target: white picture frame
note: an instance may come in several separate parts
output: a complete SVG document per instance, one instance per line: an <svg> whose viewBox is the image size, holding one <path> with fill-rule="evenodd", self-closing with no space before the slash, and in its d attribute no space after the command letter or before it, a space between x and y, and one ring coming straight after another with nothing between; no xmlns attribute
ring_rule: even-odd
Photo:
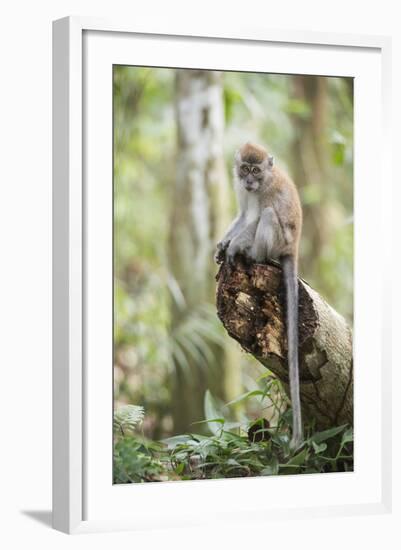
<svg viewBox="0 0 401 550"><path fill-rule="evenodd" d="M391 296L382 292L388 285L386 268L370 276L369 288L363 276L369 263L369 247L381 242L380 237L388 228L381 197L391 195L389 148L390 105L389 101L391 40L386 37L267 30L182 28L178 22L164 27L144 28L139 24L70 16L54 22L53 33L53 527L68 533L121 529L140 529L160 526L201 524L207 521L266 521L266 517L310 517L315 514L338 515L388 512L391 508L391 462L390 458L391 394L391 363L388 321ZM302 64L313 58L310 67L321 67L319 74L354 76L366 88L360 98L356 87L355 202L361 235L356 234L355 267L356 303L355 307L356 409L356 450L361 449L356 456L356 472L347 477L307 476L261 479L168 483L112 487L111 478L112 416L110 406L112 383L110 372L100 368L97 378L92 377L91 366L95 359L91 351L94 338L103 342L113 337L109 332L112 313L110 267L111 230L109 215L111 211L111 126L110 109L104 117L98 115L110 103L111 75L109 85L104 86L111 63L230 69L244 69L240 51L246 47L258 52L249 70L272 72L297 72L292 54L302 52ZM372 429L381 443L370 458L362 456ZM205 519L200 512L208 497L214 502L221 498L222 510L217 507ZM269 503L257 496L265 483L275 500ZM130 501L138 503L136 513L121 514ZM294 498L291 506L286 505L286 495L293 490L304 499ZM276 52L266 68L263 55L266 48ZM363 298L373 287L375 291L367 312ZM376 344L367 353L363 346L375 332ZM361 182L378 189L377 194L362 193ZM250 496L254 496L251 506L241 507L237 502ZM106 289L106 297L97 307L97 317L93 307L95 297L103 296ZM109 357L110 346L99 351L99 361ZM387 246L382 252L384 267L388 265L390 254ZM376 136L374 148L367 142L370 130ZM94 234L105 246L99 251L93 238ZM95 177L98 185L95 195L89 183ZM196 493L196 504L182 506ZM370 327L365 319L369 314L376 319ZM326 500L317 500L319 490L327 495ZM164 508L163 520L158 512L158 503ZM371 225L372 211L380 218ZM92 162L95 156L99 159L99 167ZM368 407L374 394L376 403ZM363 164L362 159L376 160ZM364 368L359 370L357 358Z"/></svg>

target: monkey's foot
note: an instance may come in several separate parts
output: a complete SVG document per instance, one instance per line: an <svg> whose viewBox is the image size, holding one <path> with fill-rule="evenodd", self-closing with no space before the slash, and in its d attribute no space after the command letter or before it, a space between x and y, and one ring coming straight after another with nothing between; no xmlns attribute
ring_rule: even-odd
<svg viewBox="0 0 401 550"><path fill-rule="evenodd" d="M217 244L216 251L214 257L215 263L220 264L224 262L226 258L226 252L230 243L229 239L228 241L221 241Z"/></svg>
<svg viewBox="0 0 401 550"><path fill-rule="evenodd" d="M222 264L225 260L226 255L225 253L225 249L221 248L218 248L215 253L214 258L215 263L220 264Z"/></svg>

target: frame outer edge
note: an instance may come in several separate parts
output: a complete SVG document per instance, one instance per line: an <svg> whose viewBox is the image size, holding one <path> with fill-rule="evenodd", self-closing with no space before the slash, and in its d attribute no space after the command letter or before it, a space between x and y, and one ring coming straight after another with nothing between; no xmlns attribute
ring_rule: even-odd
<svg viewBox="0 0 401 550"><path fill-rule="evenodd" d="M393 505L392 441L393 426L392 417L392 370L393 366L392 351L392 311L393 261L392 257L395 244L391 239L387 239L384 244L382 271L382 312L383 317L382 328L382 426L382 502L386 513L391 513ZM381 138L382 148L382 181L386 188L388 195L386 204L381 204L382 235L393 235L392 209L387 206L392 203L395 182L392 172L392 132L391 117L393 101L392 86L392 37L385 37L383 41L381 61L382 93L382 134Z"/></svg>
<svg viewBox="0 0 401 550"><path fill-rule="evenodd" d="M140 17L135 19L107 18L79 15L70 17L71 21L80 26L83 31L89 31L142 34L152 36L175 36L185 38L193 38L215 40L240 40L285 43L330 46L383 49L388 42L388 36L380 35L327 32L301 29L282 29L259 26L249 27L245 26L233 27L210 26L206 33L203 27L194 22L185 25L175 22L170 22L167 31L165 22L160 23Z"/></svg>
<svg viewBox="0 0 401 550"><path fill-rule="evenodd" d="M68 533L73 532L82 522L82 313L82 95L82 66L81 53L82 31L76 19L64 18L53 23L53 52L52 69L53 101L52 110L53 150L52 154L53 206L53 266L53 350L52 354L53 370L53 425L52 429L53 441L53 528Z"/></svg>
<svg viewBox="0 0 401 550"><path fill-rule="evenodd" d="M391 38L387 36L357 35L269 29L240 30L208 32L206 37L197 27L184 32L180 29L173 29L168 33L157 27L151 30L148 24L138 22L114 21L90 17L72 16L53 21L53 46L52 75L53 99L52 111L53 151L52 155L53 205L53 310L53 431L53 528L68 533L94 531L89 527L93 522L84 521L83 514L84 487L83 482L83 367L82 342L83 285L82 256L83 252L82 165L82 37L83 31L126 32L216 39L266 41L357 47L377 48L381 50L386 69L383 73L383 91L388 101L391 64ZM382 467L382 500L379 513L389 512L391 508L391 477L383 472L391 467L391 450L387 435L382 443L382 459L387 468ZM386 354L383 371L383 384L387 391L391 386L391 358ZM389 404L383 403L383 424L390 421ZM386 102L383 114L385 118L384 129L387 134L389 121L389 106ZM385 165L391 160L385 155ZM118 525L117 529L126 528Z"/></svg>

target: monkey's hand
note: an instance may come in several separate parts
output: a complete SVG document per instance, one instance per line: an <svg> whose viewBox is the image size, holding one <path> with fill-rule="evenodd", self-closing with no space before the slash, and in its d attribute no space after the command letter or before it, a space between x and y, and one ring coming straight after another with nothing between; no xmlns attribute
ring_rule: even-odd
<svg viewBox="0 0 401 550"><path fill-rule="evenodd" d="M234 264L235 257L240 251L241 253L241 248L239 245L238 241L234 240L229 244L227 251L226 252L226 258L228 262L231 266Z"/></svg>
<svg viewBox="0 0 401 550"><path fill-rule="evenodd" d="M248 259L251 259L250 250L251 248L247 241L240 237L241 238L236 238L231 241L226 252L226 257L228 262L231 266L234 264L235 256L239 254Z"/></svg>
<svg viewBox="0 0 401 550"><path fill-rule="evenodd" d="M226 254L226 251L231 241L227 240L222 240L217 244L216 251L214 257L215 262L219 264L223 262L225 258Z"/></svg>

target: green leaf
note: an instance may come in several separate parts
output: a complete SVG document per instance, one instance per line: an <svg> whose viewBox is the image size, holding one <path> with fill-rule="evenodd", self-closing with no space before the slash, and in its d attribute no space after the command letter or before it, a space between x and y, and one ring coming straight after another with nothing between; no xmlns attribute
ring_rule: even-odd
<svg viewBox="0 0 401 550"><path fill-rule="evenodd" d="M185 466L185 464L186 463L182 462L180 464L179 463L175 469L175 471L177 475L181 474L184 470Z"/></svg>
<svg viewBox="0 0 401 550"><path fill-rule="evenodd" d="M287 466L292 466L297 465L299 466L304 464L306 460L308 455L308 450L306 446L302 451L293 457L287 462Z"/></svg>
<svg viewBox="0 0 401 550"><path fill-rule="evenodd" d="M183 435L178 435L163 439L162 442L163 443L167 445L168 449L174 449L177 445L182 444L186 444L190 443L194 444L198 444L198 440L197 442L192 435L186 434L181 434ZM197 438L203 436L196 436Z"/></svg>
<svg viewBox="0 0 401 550"><path fill-rule="evenodd" d="M283 448L287 449L290 439L289 440L289 435L286 433L273 433L272 436L272 441L279 446Z"/></svg>
<svg viewBox="0 0 401 550"><path fill-rule="evenodd" d="M270 475L277 475L279 470L279 465L278 461L276 457L272 457L271 462L271 463L265 466L261 472L261 475L265 476Z"/></svg>
<svg viewBox="0 0 401 550"><path fill-rule="evenodd" d="M214 418L200 421L192 422L191 425L195 425L211 423L215 422L223 424L225 423L225 419L221 417L219 418Z"/></svg>
<svg viewBox="0 0 401 550"><path fill-rule="evenodd" d="M341 165L345 162L346 144L346 140L344 136L338 131L334 131L331 137L332 157L333 163L336 165Z"/></svg>
<svg viewBox="0 0 401 550"><path fill-rule="evenodd" d="M252 390L254 391L249 391L243 394L242 394L233 400L225 404L226 407L239 403L249 398L249 397L256 396L261 395L259 396L264 396L265 392L261 390Z"/></svg>
<svg viewBox="0 0 401 550"><path fill-rule="evenodd" d="M312 441L312 445L314 450L316 454L318 454L326 450L327 449L327 445L326 443L318 444L314 441Z"/></svg>
<svg viewBox="0 0 401 550"><path fill-rule="evenodd" d="M345 152L346 150L344 145L342 144L337 143L332 146L332 159L334 164L338 166L343 164L345 160Z"/></svg>
<svg viewBox="0 0 401 550"><path fill-rule="evenodd" d="M236 466L241 466L239 462L236 460L232 458L231 458L229 459L228 459L226 463L227 465Z"/></svg>
<svg viewBox="0 0 401 550"><path fill-rule="evenodd" d="M210 391L208 389L205 393L204 402L204 407L205 417L209 428L211 432L215 435L221 434L221 428L215 425L217 423L224 424L225 420L217 410L215 403Z"/></svg>
<svg viewBox="0 0 401 550"><path fill-rule="evenodd" d="M224 427L225 431L227 431L240 428L242 425L242 423L240 422L227 422L225 421Z"/></svg>
<svg viewBox="0 0 401 550"><path fill-rule="evenodd" d="M342 446L346 444L347 443L352 442L354 438L353 437L353 430L354 429L350 428L349 429L345 431L342 437L342 443L341 441Z"/></svg>
<svg viewBox="0 0 401 550"><path fill-rule="evenodd" d="M225 118L226 122L228 122L232 119L234 110L235 104L241 102L243 97L241 95L236 89L226 86L224 88L224 96Z"/></svg>
<svg viewBox="0 0 401 550"><path fill-rule="evenodd" d="M301 119L306 119L310 116L311 110L310 105L305 101L301 99L293 98L288 100L285 106L285 109L287 113L298 115Z"/></svg>
<svg viewBox="0 0 401 550"><path fill-rule="evenodd" d="M315 433L310 439L311 443L313 441L318 444L331 438L342 432L347 425L342 425L342 426L331 428L327 430L320 432Z"/></svg>

